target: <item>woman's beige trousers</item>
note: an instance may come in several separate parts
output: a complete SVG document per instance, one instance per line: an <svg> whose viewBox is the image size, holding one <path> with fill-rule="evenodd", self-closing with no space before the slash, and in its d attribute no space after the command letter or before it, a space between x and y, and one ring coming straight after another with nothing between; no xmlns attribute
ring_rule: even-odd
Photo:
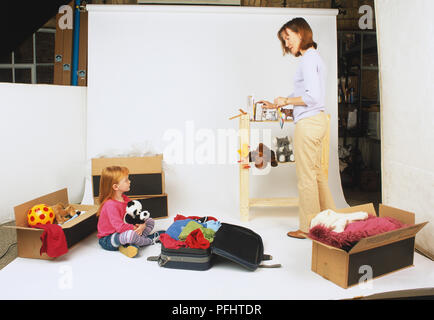
<svg viewBox="0 0 434 320"><path fill-rule="evenodd" d="M299 229L304 232L308 232L311 219L320 212L326 209L335 209L335 204L328 185L328 181L321 166L322 141L326 133L328 122L326 114L323 111L318 114L308 118L301 119L296 123L294 135L294 151L299 199L299 218L300 224Z"/></svg>

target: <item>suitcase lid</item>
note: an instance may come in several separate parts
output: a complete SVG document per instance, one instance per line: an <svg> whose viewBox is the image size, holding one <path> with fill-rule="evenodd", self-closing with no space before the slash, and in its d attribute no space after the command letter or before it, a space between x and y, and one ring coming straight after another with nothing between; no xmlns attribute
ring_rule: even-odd
<svg viewBox="0 0 434 320"><path fill-rule="evenodd" d="M261 236L249 229L244 227L226 223L222 223L215 235L211 248L212 253L234 262L252 271L257 269L263 259L264 254L263 249L263 244Z"/></svg>

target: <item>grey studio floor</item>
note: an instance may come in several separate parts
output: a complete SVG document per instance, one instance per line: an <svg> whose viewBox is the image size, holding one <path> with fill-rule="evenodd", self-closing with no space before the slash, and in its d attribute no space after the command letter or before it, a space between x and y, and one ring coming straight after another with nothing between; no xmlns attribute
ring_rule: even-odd
<svg viewBox="0 0 434 320"><path fill-rule="evenodd" d="M356 286L346 289L340 287L311 271L311 255L312 241L293 239L286 236L286 231L298 227L297 209L272 208L255 208L250 211L251 217L248 222L240 222L237 212L232 212L218 218L225 222L243 225L259 233L263 239L265 251L273 256L273 260L263 263L279 263L283 266L277 269L261 268L251 272L232 262L217 259L213 267L206 271L193 271L162 268L155 262L147 261L147 256L159 255L160 243L141 249L139 256L132 259L124 256L118 252L111 252L102 250L96 240L96 234L91 235L75 246L65 255L52 261L32 259L15 258L0 270L0 299L37 299L41 297L45 299L139 299L172 300L295 300L303 299L316 300L327 300L348 299L393 291L434 287L434 265L433 261L415 252L413 266L373 280L366 286ZM168 218L157 220L156 229L166 229L173 221L173 215ZM2 253L5 246L2 242ZM143 290L144 285L149 289Z"/></svg>

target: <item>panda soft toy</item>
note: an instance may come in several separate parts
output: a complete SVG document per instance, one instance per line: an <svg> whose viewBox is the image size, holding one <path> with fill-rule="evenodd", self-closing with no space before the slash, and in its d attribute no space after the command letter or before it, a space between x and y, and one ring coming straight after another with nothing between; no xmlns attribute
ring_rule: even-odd
<svg viewBox="0 0 434 320"><path fill-rule="evenodd" d="M150 217L150 213L147 211L142 211L142 206L140 202L136 200L133 200L128 202L126 209L126 213L124 217L124 222L126 223L135 225L136 224L142 224Z"/></svg>

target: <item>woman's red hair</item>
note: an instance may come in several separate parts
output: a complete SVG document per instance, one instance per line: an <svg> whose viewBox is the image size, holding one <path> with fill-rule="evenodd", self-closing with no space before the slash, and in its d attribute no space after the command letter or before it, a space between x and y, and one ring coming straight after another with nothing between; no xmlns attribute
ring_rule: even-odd
<svg viewBox="0 0 434 320"><path fill-rule="evenodd" d="M286 47L282 34L284 31L286 34L286 29L289 29L294 32L300 34L301 38L300 50L306 50L312 47L316 49L318 45L313 40L313 34L311 28L304 18L299 17L291 20L284 24L280 29L277 34L279 40L280 40L283 52L284 55L292 53L288 50L290 49ZM300 51L295 54L296 58L301 55Z"/></svg>

